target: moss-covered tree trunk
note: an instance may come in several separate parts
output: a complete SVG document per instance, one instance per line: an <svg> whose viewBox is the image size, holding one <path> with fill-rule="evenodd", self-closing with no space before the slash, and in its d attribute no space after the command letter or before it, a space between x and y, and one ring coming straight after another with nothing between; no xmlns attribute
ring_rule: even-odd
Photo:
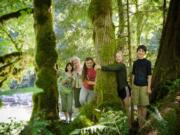
<svg viewBox="0 0 180 135"><path fill-rule="evenodd" d="M167 81L165 80L174 80L178 78L180 78L180 1L178 0L171 0L167 18L165 25L163 29L162 35L160 43L160 46L157 59L154 70L152 81L153 95L153 99L162 94L160 93L159 87Z"/></svg>
<svg viewBox="0 0 180 135"><path fill-rule="evenodd" d="M96 54L96 59L99 64L104 65L114 63L115 47L116 49L115 40L114 27L112 21L112 13L111 0L91 0L90 6L89 9L89 14L92 21L93 27L93 38L95 46ZM113 73L108 73L100 71L98 71L97 74L96 82L97 102L98 106L104 104L109 104L113 102L119 102L116 89L117 85L116 83L115 74Z"/></svg>
<svg viewBox="0 0 180 135"><path fill-rule="evenodd" d="M36 37L36 56L35 54L36 68L37 76L36 85L43 90L43 92L33 95L33 111L32 113L31 120L38 118L45 120L52 120L57 119L59 118L58 111L58 99L57 82L56 71L54 67L55 64L57 59L57 54L55 50L55 34L53 31L52 19L51 8L51 0L35 0L33 1L34 11L34 26Z"/></svg>
<svg viewBox="0 0 180 135"><path fill-rule="evenodd" d="M123 7L123 0L117 0L118 9L119 23L118 37L117 46L118 49L123 49L123 47L128 43L126 41L127 35L125 35L125 27L126 23L125 18L125 13L124 15L125 9Z"/></svg>

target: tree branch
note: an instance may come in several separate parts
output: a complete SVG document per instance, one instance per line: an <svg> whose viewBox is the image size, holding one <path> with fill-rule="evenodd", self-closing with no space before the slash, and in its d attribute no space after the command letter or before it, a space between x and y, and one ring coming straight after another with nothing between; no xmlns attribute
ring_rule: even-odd
<svg viewBox="0 0 180 135"><path fill-rule="evenodd" d="M33 12L33 8L31 8L27 7L29 8L25 8L18 10L19 11L9 13L2 16L0 16L0 23L4 23L3 22L12 18L16 18L20 17L22 12L27 12L28 14L32 14Z"/></svg>
<svg viewBox="0 0 180 135"><path fill-rule="evenodd" d="M17 50L17 51L21 51L21 47L18 47L18 43L16 43L16 42L13 38L3 26L2 25L4 24L0 24L0 27L2 31L6 33L6 34L9 38L10 40L14 45ZM21 46L22 46L22 45L21 44Z"/></svg>
<svg viewBox="0 0 180 135"><path fill-rule="evenodd" d="M0 88L2 86L3 82L7 80L7 77L4 78L4 79L0 81Z"/></svg>
<svg viewBox="0 0 180 135"><path fill-rule="evenodd" d="M22 52L12 52L12 53L4 55L5 56L0 56L0 63L4 63L6 60L7 59L14 57L17 57L22 55Z"/></svg>

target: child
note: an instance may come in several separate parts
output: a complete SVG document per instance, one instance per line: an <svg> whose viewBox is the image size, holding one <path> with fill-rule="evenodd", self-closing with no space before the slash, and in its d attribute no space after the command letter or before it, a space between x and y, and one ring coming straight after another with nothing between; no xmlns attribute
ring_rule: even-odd
<svg viewBox="0 0 180 135"><path fill-rule="evenodd" d="M132 76L133 84L133 89L132 93L133 103L135 105L137 105L138 111L138 120L140 128L142 128L143 124L144 124L147 112L146 108L149 104L149 94L151 94L151 87L150 89L151 83L151 62L143 57L145 56L147 50L146 46L143 45L139 45L137 49L137 59L133 64L133 69L132 73L133 77Z"/></svg>
<svg viewBox="0 0 180 135"><path fill-rule="evenodd" d="M83 68L82 75L82 79L83 85L80 92L80 101L81 105L83 105L88 102L92 101L95 95L94 90L93 92L93 87L95 84L96 70L95 72L94 66L95 68L95 63L93 59L94 58L88 57L85 60L85 62Z"/></svg>
<svg viewBox="0 0 180 135"><path fill-rule="evenodd" d="M123 103L125 109L129 116L130 113L129 112L130 99L131 93L130 88L127 81L127 73L125 64L123 62L123 58L122 51L118 51L116 54L116 64L114 64L103 66L98 65L97 64L96 69L100 69L104 71L116 72L117 88L118 96L122 99Z"/></svg>

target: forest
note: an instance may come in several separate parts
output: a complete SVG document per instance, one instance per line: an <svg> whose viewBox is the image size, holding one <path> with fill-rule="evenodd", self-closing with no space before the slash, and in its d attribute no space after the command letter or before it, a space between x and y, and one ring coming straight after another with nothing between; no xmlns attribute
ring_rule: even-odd
<svg viewBox="0 0 180 135"><path fill-rule="evenodd" d="M177 135L180 131L180 44L180 12L180 0L0 0L0 135ZM137 99L140 103L136 103L135 97L135 93L138 88L140 95ZM122 91L125 92L125 97L122 97ZM146 95L148 103L144 103ZM145 79L145 84L141 84L142 80ZM145 59L144 63L137 62ZM79 61L79 67L76 65ZM145 90L145 97L143 94Z"/></svg>

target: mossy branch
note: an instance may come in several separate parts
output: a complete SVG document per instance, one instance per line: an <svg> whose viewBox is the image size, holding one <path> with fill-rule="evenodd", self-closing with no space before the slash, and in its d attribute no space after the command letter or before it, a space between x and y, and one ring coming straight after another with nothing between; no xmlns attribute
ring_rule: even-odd
<svg viewBox="0 0 180 135"><path fill-rule="evenodd" d="M13 12L0 16L0 23L2 23L7 20L14 18L17 18L21 16L22 14L22 12L27 12L27 14L32 14L33 13L33 9L29 7L25 8L19 10L15 12Z"/></svg>

